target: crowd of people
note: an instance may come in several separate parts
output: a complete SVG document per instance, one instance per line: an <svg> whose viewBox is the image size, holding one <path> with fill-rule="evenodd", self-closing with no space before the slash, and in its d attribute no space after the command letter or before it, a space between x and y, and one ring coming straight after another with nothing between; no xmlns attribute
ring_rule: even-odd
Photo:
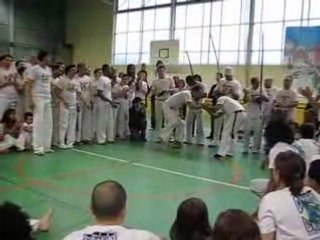
<svg viewBox="0 0 320 240"><path fill-rule="evenodd" d="M31 149L38 155L53 152L53 147L64 149L73 148L75 144L112 144L119 140L146 141L148 120L146 112L147 104L151 104L151 113L150 124L153 129L153 141L168 144L172 147L179 148L184 144L204 145L203 110L211 115L211 132L208 137L214 145L219 145L215 158L222 159L233 156L234 144L240 130L244 131L243 153L261 153L263 148L266 158L266 164L270 172L270 179L254 179L251 183L250 189L261 198L257 212L251 216L240 210L228 210L220 214L212 228L208 219L208 210L205 203L200 199L188 199L179 206L176 217L169 234L172 240L204 239L223 240L295 240L320 239L320 147L316 132L318 119L317 114L320 110L320 96L315 97L310 88L299 89L299 93L308 101L312 114L300 127L294 121L294 110L298 103L298 93L291 88L293 79L289 76L284 78L282 91L274 87L272 78L266 78L263 82L258 78L252 77L249 88L243 88L239 81L235 79L232 68L227 67L223 73L216 74L216 82L208 92L199 75L189 76L184 80L177 76L170 77L166 72L166 67L161 61L157 64L153 82L148 80L148 72L144 64L137 74L135 65L128 65L126 73L117 73L113 67L106 65L92 71L85 63L65 66L61 63L50 62L48 53L41 51L36 58L32 58L30 62L14 62L10 55L0 55L0 150L5 154L13 148L19 151ZM67 235L66 240L87 239L161 239L153 233L123 227L126 205L126 192L122 185L113 181L107 181L97 185L92 192L91 211L97 220L95 225ZM12 203L6 203L0 206L0 225L0 235L25 233L32 231L28 216ZM23 231L10 232L12 223L27 224ZM38 222L42 227L37 230L48 230L48 214ZM212 101L205 101L206 97Z"/></svg>

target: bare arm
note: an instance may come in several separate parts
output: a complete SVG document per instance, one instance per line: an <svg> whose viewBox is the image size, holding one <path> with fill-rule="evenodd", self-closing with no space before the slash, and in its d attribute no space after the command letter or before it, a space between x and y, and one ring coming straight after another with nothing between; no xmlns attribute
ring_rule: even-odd
<svg viewBox="0 0 320 240"><path fill-rule="evenodd" d="M262 240L276 240L274 231L273 233L263 234L261 234L261 236Z"/></svg>
<svg viewBox="0 0 320 240"><path fill-rule="evenodd" d="M104 95L102 90L98 90L97 93L98 97L99 97L104 101L109 102L107 103L113 104L113 102Z"/></svg>

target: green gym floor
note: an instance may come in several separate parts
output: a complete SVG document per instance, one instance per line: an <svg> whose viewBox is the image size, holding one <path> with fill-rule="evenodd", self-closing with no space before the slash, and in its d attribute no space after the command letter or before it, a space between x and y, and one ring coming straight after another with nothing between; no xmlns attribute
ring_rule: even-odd
<svg viewBox="0 0 320 240"><path fill-rule="evenodd" d="M173 150L159 144L151 143L138 143L120 142L113 145L85 145L73 150L60 151L41 157L35 156L31 153L11 153L7 155L0 155L0 201L9 200L21 205L34 218L41 216L49 206L55 211L50 232L37 235L37 239L59 240L72 231L91 224L93 220L89 211L91 191L96 183L109 179L117 180L124 185L128 193L128 209L126 225L135 228L147 229L166 237L170 227L175 217L177 207L182 200L191 197L200 197L207 203L210 213L210 219L213 224L218 213L229 208L239 208L250 212L254 211L257 205L257 199L247 190L250 179L266 176L266 172L260 170L260 156L244 156L238 151L233 160L223 161L216 161L209 157L217 150L212 148L193 146L184 146L182 150Z"/></svg>

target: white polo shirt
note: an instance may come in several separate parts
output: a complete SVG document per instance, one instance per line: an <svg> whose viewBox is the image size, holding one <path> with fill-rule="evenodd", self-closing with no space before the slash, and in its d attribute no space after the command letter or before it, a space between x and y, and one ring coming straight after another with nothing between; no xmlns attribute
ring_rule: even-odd
<svg viewBox="0 0 320 240"><path fill-rule="evenodd" d="M164 101L165 100L169 98L170 94L168 93L162 94L161 96L157 96L162 92L173 88L175 88L175 86L174 81L170 78L166 77L168 78L158 79L153 81L152 84L151 88L155 95L156 100Z"/></svg>
<svg viewBox="0 0 320 240"><path fill-rule="evenodd" d="M185 104L190 103L192 102L192 98L191 91L189 90L183 90L183 91L176 93L168 98L165 102L165 103L169 108L173 108L173 109L177 110L184 106Z"/></svg>
<svg viewBox="0 0 320 240"><path fill-rule="evenodd" d="M56 87L57 87L62 90L62 97L66 103L71 106L75 106L77 102L77 93L82 91L81 90L79 83L79 82L74 79L71 79L66 76L65 77L59 78L55 83Z"/></svg>
<svg viewBox="0 0 320 240"><path fill-rule="evenodd" d="M89 103L91 99L91 87L92 81L90 77L86 75L85 75L81 77L77 75L75 78L75 79L78 83L81 89L81 93L82 97L86 103Z"/></svg>
<svg viewBox="0 0 320 240"><path fill-rule="evenodd" d="M15 85L8 85L8 86L1 88L0 89L0 98L4 98L11 99L17 98L17 92L14 86ZM9 77L16 73L11 69L8 69L0 68L0 83L9 82L7 81L12 81L14 80Z"/></svg>
<svg viewBox="0 0 320 240"><path fill-rule="evenodd" d="M264 196L260 204L258 216L260 229L262 234L266 234L276 232L276 240L316 240L320 239L320 195L310 188L308 187L304 187L301 196L297 197L293 196L288 188L271 192Z"/></svg>
<svg viewBox="0 0 320 240"><path fill-rule="evenodd" d="M126 228L122 226L117 225L111 226L101 226L95 225L97 226L91 226L87 227L82 230L78 231L76 231L65 237L63 240L160 240L160 238L154 234L150 232L141 230L131 229Z"/></svg>
<svg viewBox="0 0 320 240"><path fill-rule="evenodd" d="M240 97L242 93L242 88L241 84L238 80L234 79L230 81L229 81L224 78L217 83L217 89L221 92L223 92L224 89L226 89L225 91L230 93L232 91L233 91ZM233 95L229 94L226 96L233 97L231 96Z"/></svg>
<svg viewBox="0 0 320 240"><path fill-rule="evenodd" d="M230 115L238 111L244 111L244 107L236 100L228 96L223 96L217 99L217 105L222 105L221 109L226 115Z"/></svg>
<svg viewBox="0 0 320 240"><path fill-rule="evenodd" d="M34 65L31 69L30 73L28 77L33 83L33 87L32 92L33 96L39 97L44 99L51 100L51 84L52 74L51 69L47 66L43 67L39 65Z"/></svg>

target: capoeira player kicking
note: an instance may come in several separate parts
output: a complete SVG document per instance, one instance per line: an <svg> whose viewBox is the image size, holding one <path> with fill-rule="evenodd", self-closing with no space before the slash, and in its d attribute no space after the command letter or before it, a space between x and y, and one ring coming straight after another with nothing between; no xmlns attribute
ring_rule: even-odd
<svg viewBox="0 0 320 240"><path fill-rule="evenodd" d="M174 142L172 146L175 147L180 148L184 139L185 127L185 123L183 119L179 116L179 110L186 104L188 108L192 103L193 101L197 101L205 97L204 91L201 86L196 86L188 90L184 90L174 94L167 99L163 104L163 109L165 120L167 123L165 127L161 132L160 137L163 142L168 143L172 135L174 138Z"/></svg>
<svg viewBox="0 0 320 240"><path fill-rule="evenodd" d="M211 106L203 105L204 109L215 118L219 118L220 117L225 116L224 128L223 129L221 142L218 151L214 156L215 158L220 159L226 157L233 157L234 140L232 139L237 139L235 136L244 123L247 117L246 113L243 106L237 101L228 96L223 96L218 99L216 106Z"/></svg>

